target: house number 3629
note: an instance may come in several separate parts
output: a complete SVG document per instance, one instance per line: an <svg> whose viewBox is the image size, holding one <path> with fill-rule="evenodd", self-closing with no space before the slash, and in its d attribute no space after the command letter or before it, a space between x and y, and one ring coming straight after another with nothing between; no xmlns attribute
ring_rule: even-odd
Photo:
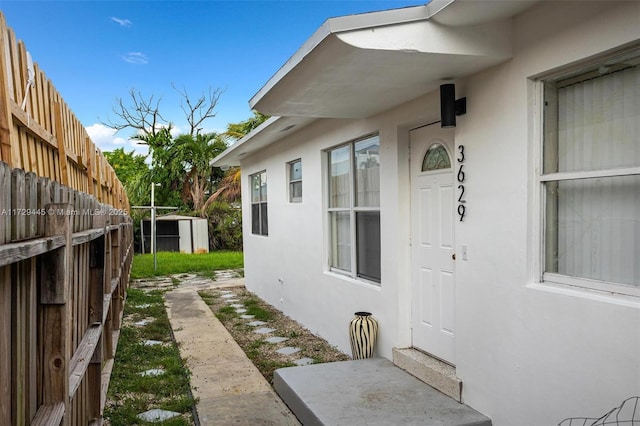
<svg viewBox="0 0 640 426"><path fill-rule="evenodd" d="M458 187L460 193L458 198L458 202L457 211L459 216L459 220L462 222L465 216L466 212L466 207L465 205L466 201L464 198L465 192L465 188L464 184L465 180L464 166L465 158L464 145L458 145L459 152L459 156L457 159L459 166L457 175Z"/></svg>

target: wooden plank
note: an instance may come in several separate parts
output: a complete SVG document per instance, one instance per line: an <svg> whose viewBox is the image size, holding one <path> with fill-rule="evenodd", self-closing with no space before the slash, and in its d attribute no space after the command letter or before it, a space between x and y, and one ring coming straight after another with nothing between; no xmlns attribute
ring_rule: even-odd
<svg viewBox="0 0 640 426"><path fill-rule="evenodd" d="M41 337L43 341L42 360L43 377L42 402L45 404L64 403L65 412L68 412L69 402L69 365L71 349L70 344L70 332L66 302L68 293L71 250L71 238L70 217L67 213L71 210L68 204L50 204L44 208L62 211L62 214L48 214L46 219L46 236L63 235L66 240L66 247L58 249L53 253L58 253L57 258L48 262L43 255L41 266L43 276L41 292L43 325ZM69 423L68 416L62 422Z"/></svg>
<svg viewBox="0 0 640 426"><path fill-rule="evenodd" d="M12 308L12 291L10 267L0 267L0 370L0 376L4 380L0 380L0 424L7 425L11 424L12 412L12 388L10 379L12 376L12 345L11 332L13 324L11 316Z"/></svg>
<svg viewBox="0 0 640 426"><path fill-rule="evenodd" d="M37 364L38 360L38 344L37 337L38 323L37 274L36 259L34 258L22 262L25 280L24 284L24 298L26 309L24 313L25 335L25 408L26 418L30 419L35 416L38 406L38 378L37 374L38 370Z"/></svg>
<svg viewBox="0 0 640 426"><path fill-rule="evenodd" d="M94 352L98 345L99 340L102 334L102 324L93 324L85 333L76 350L70 362L69 387L69 397L73 398L79 386L92 359Z"/></svg>
<svg viewBox="0 0 640 426"><path fill-rule="evenodd" d="M92 195L94 190L93 175L93 159L95 155L95 149L89 137L86 137L85 140L86 169L87 183L87 192Z"/></svg>
<svg viewBox="0 0 640 426"><path fill-rule="evenodd" d="M69 288L69 276L71 260L71 232L70 228L71 206L67 204L51 204L45 207L47 211L46 222L46 236L62 235L65 239L65 245L55 250L48 252L42 256L41 293L41 303L46 304L64 304L67 300Z"/></svg>
<svg viewBox="0 0 640 426"><path fill-rule="evenodd" d="M27 394L26 383L27 375L25 369L27 355L26 350L26 337L28 333L24 318L28 307L25 298L25 289L27 285L24 273L24 264L20 263L13 268L12 287L13 297L12 306L12 401L13 421L17 424L22 424L26 423L27 415Z"/></svg>
<svg viewBox="0 0 640 426"><path fill-rule="evenodd" d="M24 212L26 209L25 202L25 175L23 170L19 169L13 169L12 174L11 194L12 199L11 204L11 213L12 229L11 240L13 241L26 239L25 218Z"/></svg>
<svg viewBox="0 0 640 426"><path fill-rule="evenodd" d="M88 414L90 420L96 420L102 418L102 397L101 393L103 377L102 376L103 354L103 344L104 340L101 335L88 368L87 374L89 389L87 397L88 397Z"/></svg>
<svg viewBox="0 0 640 426"><path fill-rule="evenodd" d="M81 231L73 234L72 239L72 245L74 246L78 245L85 244L98 238L104 235L105 231L104 228L95 228L93 229L89 229L85 231Z"/></svg>
<svg viewBox="0 0 640 426"><path fill-rule="evenodd" d="M55 236L53 237L45 237L27 241L6 244L4 245L0 245L0 267L8 265L27 259L42 255L64 246L66 243L64 236Z"/></svg>
<svg viewBox="0 0 640 426"><path fill-rule="evenodd" d="M0 267L0 377L7 379L0 380L0 424L7 425L11 424L12 412L11 384L12 370L12 363L11 359L12 349L11 331L13 326L12 319L12 300L11 267ZM11 204L11 170L7 163L0 163L0 248L11 239L11 218L10 214ZM2 31L3 19L0 13L0 29Z"/></svg>
<svg viewBox="0 0 640 426"><path fill-rule="evenodd" d="M63 122L62 109L60 101L54 104L54 115L55 131L58 142L58 148L61 179L61 183L65 185L69 185L70 177L70 171L68 166L66 150L65 132Z"/></svg>
<svg viewBox="0 0 640 426"><path fill-rule="evenodd" d="M25 213L26 229L26 238L33 238L37 236L37 219L39 214L42 213L38 207L38 193L37 191L38 179L35 173L30 172L25 175L25 193L26 209Z"/></svg>
<svg viewBox="0 0 640 426"><path fill-rule="evenodd" d="M9 83L7 73L7 67L6 62L8 54L6 51L6 45L8 44L6 23L3 15L0 14L0 159L8 164L13 164L12 158L11 141L11 137L10 133L13 127L9 103L11 99L9 93Z"/></svg>
<svg viewBox="0 0 640 426"><path fill-rule="evenodd" d="M12 171L8 164L0 162L0 245L10 241L12 232L11 229L12 224L11 221L11 197L12 175Z"/></svg>
<svg viewBox="0 0 640 426"><path fill-rule="evenodd" d="M10 100L8 106L9 112L18 123L27 128L29 132L45 142L53 148L58 149L59 142L56 135L53 134L48 131L38 123L32 119L25 111L21 109L18 103Z"/></svg>
<svg viewBox="0 0 640 426"><path fill-rule="evenodd" d="M57 403L51 404L44 404L39 407L36 415L31 422L31 426L46 426L59 425L64 417L65 411L65 404L61 402Z"/></svg>

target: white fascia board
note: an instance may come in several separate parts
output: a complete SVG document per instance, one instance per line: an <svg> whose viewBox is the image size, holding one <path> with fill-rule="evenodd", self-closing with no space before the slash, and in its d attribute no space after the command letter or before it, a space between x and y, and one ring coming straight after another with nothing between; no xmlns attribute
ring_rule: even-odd
<svg viewBox="0 0 640 426"><path fill-rule="evenodd" d="M223 167L240 166L241 160L249 156L253 153L301 129L313 121L313 119L304 117L286 117L272 116L255 129L232 145L212 160L210 164L215 167Z"/></svg>
<svg viewBox="0 0 640 426"><path fill-rule="evenodd" d="M237 161L238 155L246 146L251 144L251 140L256 137L266 128L279 120L280 117L275 116L268 119L242 138L229 147L210 162L211 166L218 167L238 166L239 164L238 159Z"/></svg>

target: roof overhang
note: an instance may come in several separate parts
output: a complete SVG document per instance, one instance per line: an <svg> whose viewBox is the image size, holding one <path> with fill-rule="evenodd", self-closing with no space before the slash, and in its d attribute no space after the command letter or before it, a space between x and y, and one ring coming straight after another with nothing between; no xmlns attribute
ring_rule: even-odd
<svg viewBox="0 0 640 426"><path fill-rule="evenodd" d="M274 130L263 127L239 142L213 161L215 165L236 165L241 158L240 153L245 155L282 137L282 129L293 124L297 130L317 118L359 118L370 117L435 90L444 82L467 76L505 61L512 56L512 17L530 6L538 0L521 1L485 0L434 0L426 5L333 18L326 21L253 97L249 103L251 108L278 119L268 121Z"/></svg>
<svg viewBox="0 0 640 426"><path fill-rule="evenodd" d="M214 166L226 168L230 166L236 166L240 165L240 161L248 155L265 147L289 134L294 132L302 128L314 120L313 118L303 117L276 117L271 117L247 135L232 145L213 160L211 164Z"/></svg>

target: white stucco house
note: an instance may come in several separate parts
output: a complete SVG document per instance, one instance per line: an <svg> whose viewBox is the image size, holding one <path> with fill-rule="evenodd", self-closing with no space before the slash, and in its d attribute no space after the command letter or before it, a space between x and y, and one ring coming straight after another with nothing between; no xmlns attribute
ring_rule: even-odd
<svg viewBox="0 0 640 426"><path fill-rule="evenodd" d="M371 311L380 324L375 354L392 360L395 348L415 348L452 366L462 385L461 401L491 418L494 425L550 425L572 416L599 416L640 391L640 1L494 1L434 0L426 5L328 19L250 100L250 107L273 117L213 160L217 166L240 165L242 172L246 287L340 348L349 353L348 323L355 311ZM454 84L456 99L466 98L466 113L442 119L440 85Z"/></svg>

